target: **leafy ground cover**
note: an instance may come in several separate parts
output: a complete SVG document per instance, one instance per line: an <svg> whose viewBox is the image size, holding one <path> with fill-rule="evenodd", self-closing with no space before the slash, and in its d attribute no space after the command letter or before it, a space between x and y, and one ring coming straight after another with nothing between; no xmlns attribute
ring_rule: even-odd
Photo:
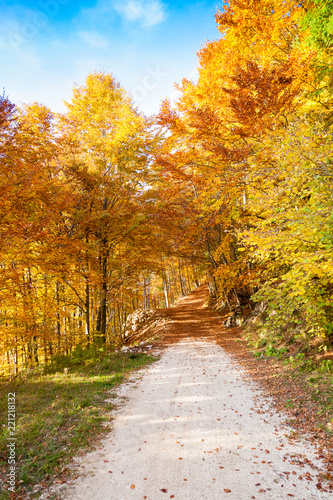
<svg viewBox="0 0 333 500"><path fill-rule="evenodd" d="M269 363L274 371L270 378L283 379L287 388L292 391L288 400L284 402L284 407L293 411L296 419L303 411L303 407L307 406L306 411L311 414L311 419L315 424L318 430L315 434L322 431L329 437L333 434L333 354L327 350L323 354L321 350L307 342L293 339L288 342L281 341L269 342L261 340L255 331L247 329L245 333L245 338L254 356L261 359L264 364Z"/></svg>
<svg viewBox="0 0 333 500"><path fill-rule="evenodd" d="M71 457L80 451L88 449L95 445L99 437L110 428L110 418L109 413L112 408L113 390L130 371L140 368L156 360L154 356L141 353L110 352L104 348L83 350L78 347L72 356L62 356L54 359L51 367L43 373L26 374L10 382L6 381L1 382L1 420L3 427L0 439L1 460L0 464L1 478L5 487L8 481L8 446L9 430L7 424L7 393L15 393L16 405L16 467L17 489L15 494L10 493L5 489L1 489L0 498L25 498L28 493L34 496L50 482L60 480L65 472Z"/></svg>

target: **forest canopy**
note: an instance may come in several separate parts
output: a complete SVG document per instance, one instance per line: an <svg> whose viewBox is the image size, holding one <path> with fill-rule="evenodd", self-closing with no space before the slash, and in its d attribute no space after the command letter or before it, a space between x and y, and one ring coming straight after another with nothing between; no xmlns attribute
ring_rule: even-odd
<svg viewBox="0 0 333 500"><path fill-rule="evenodd" d="M198 81L183 80L178 86L179 98L174 105L166 98L156 116L146 117L135 107L131 98L111 74L99 72L89 74L84 85L75 87L66 112L60 115L37 103L16 107L4 93L0 98L0 223L2 239L0 265L0 355L5 373L49 362L54 354L69 353L77 346L100 342L113 346L122 342L127 316L135 309L166 307L206 279L217 307L233 309L253 308L258 301L267 307L267 324L275 338L290 336L327 348L333 342L333 240L332 93L333 1L230 0L215 16L220 38L204 45L198 54Z"/></svg>

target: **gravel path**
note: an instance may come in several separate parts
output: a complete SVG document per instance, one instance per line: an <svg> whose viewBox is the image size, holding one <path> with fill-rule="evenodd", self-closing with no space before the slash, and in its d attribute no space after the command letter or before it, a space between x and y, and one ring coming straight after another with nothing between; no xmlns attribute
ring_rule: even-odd
<svg viewBox="0 0 333 500"><path fill-rule="evenodd" d="M272 409L270 402L246 376L245 372L226 352L207 337L198 338L198 330L205 317L197 319L195 338L183 337L163 351L161 359L153 365L134 375L128 383L119 388L118 403L123 402L115 413L114 428L98 449L78 461L79 477L59 492L57 497L69 500L155 500L173 498L180 500L263 499L330 499L332 494L318 489L316 475L323 468L315 457L315 448L306 443L293 440L291 429L283 425L283 418ZM181 319L192 315L194 302L186 298L173 310L173 328L181 328L183 333L189 323ZM202 332L207 331L207 325L202 324Z"/></svg>

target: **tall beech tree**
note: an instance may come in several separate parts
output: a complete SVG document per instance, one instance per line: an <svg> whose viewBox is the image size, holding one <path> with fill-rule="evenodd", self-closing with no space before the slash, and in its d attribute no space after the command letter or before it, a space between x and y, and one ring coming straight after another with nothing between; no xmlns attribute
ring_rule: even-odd
<svg viewBox="0 0 333 500"><path fill-rule="evenodd" d="M68 179L71 179L77 200L76 210L72 215L75 227L85 247L83 259L80 251L77 256L79 268L86 282L85 296L81 301L84 306L88 336L90 332L90 300L92 283L99 288L98 297L99 305L95 328L102 337L106 336L108 293L117 282L121 282L121 267L119 271L110 264L116 256L118 270L121 260L126 253L129 235L136 231L144 216L140 208L140 199L147 176L149 148L149 138L146 119L136 111L125 92L110 74L95 73L88 76L85 85L74 89L72 102L67 104L68 112L60 120L62 135L63 152L60 161Z"/></svg>

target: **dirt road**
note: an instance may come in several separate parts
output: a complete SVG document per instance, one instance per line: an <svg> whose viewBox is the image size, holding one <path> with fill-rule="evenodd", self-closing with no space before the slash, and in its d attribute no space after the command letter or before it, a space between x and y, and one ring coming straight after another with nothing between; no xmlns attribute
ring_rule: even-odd
<svg viewBox="0 0 333 500"><path fill-rule="evenodd" d="M304 441L293 441L291 429L283 426L283 415L279 416L253 382L249 381L244 371L214 340L221 327L221 321L204 306L205 292L202 288L178 302L178 306L168 311L169 321L165 342L170 344L163 352L160 361L133 376L131 381L120 387L118 401L123 403L115 413L114 428L98 449L77 462L79 477L57 493L57 497L70 500L156 500L174 498L179 500L264 499L330 499L331 493L318 489L316 476L322 465L315 459L315 449ZM314 463L314 468L308 465L308 460Z"/></svg>

